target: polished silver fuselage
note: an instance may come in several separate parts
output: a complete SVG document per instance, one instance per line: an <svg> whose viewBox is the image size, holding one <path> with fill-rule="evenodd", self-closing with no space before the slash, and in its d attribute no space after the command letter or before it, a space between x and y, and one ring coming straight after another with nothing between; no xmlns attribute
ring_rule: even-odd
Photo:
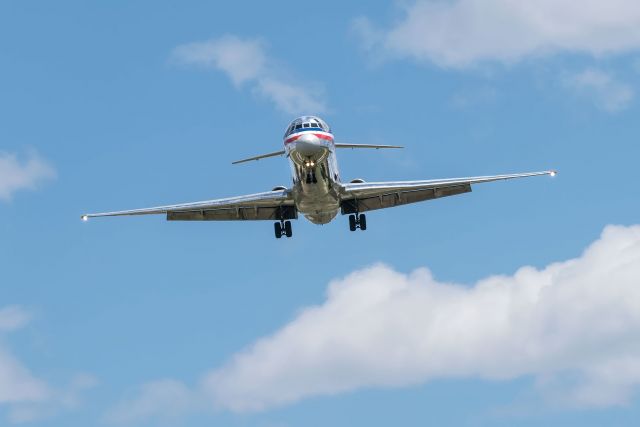
<svg viewBox="0 0 640 427"><path fill-rule="evenodd" d="M308 131L302 131L295 139L288 142L285 137L285 150L291 166L293 184L292 191L297 210L313 223L318 224L325 224L330 222L337 214L340 208L340 189L339 184L340 178L332 135L328 132Z"/></svg>

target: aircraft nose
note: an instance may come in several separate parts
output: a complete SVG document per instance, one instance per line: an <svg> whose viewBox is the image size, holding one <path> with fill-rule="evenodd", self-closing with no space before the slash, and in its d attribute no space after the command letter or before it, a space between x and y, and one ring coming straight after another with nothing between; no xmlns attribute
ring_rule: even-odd
<svg viewBox="0 0 640 427"><path fill-rule="evenodd" d="M296 151L297 151L304 156L313 156L321 153L325 150L322 144L320 144L320 139L316 136L312 134L303 134L296 142Z"/></svg>

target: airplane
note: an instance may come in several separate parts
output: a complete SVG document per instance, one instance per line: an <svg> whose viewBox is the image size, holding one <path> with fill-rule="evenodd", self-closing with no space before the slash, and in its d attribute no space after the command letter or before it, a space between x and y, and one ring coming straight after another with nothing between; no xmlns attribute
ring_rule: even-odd
<svg viewBox="0 0 640 427"><path fill-rule="evenodd" d="M556 170L501 175L410 181L366 182L362 179L355 179L349 182L342 182L338 168L336 150L341 149L392 149L404 147L392 145L336 143L331 129L325 121L316 116L302 116L293 120L286 129L281 150L239 160L231 163L237 164L285 155L289 160L292 177L292 187L277 186L270 191L235 197L123 211L85 214L80 217L85 221L92 217L163 214L171 221L274 220L275 238L292 237L291 220L297 219L300 213L313 224L326 224L333 220L339 212L348 216L350 230L367 230L366 212L471 192L472 185L494 181L545 175L556 176Z"/></svg>

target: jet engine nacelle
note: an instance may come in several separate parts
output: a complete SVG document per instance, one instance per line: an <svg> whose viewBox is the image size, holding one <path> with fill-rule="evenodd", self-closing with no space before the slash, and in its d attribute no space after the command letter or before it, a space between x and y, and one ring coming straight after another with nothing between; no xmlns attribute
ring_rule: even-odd
<svg viewBox="0 0 640 427"><path fill-rule="evenodd" d="M283 191L287 189L286 187L282 186L277 186L273 188L272 191Z"/></svg>
<svg viewBox="0 0 640 427"><path fill-rule="evenodd" d="M366 180L359 178L357 178L352 180L351 179L350 183L364 183L365 181Z"/></svg>

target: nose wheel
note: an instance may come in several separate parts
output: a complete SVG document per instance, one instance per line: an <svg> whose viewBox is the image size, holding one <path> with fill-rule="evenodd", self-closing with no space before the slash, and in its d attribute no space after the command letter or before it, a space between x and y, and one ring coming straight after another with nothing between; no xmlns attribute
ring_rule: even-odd
<svg viewBox="0 0 640 427"><path fill-rule="evenodd" d="M367 227L366 220L366 215L362 214L353 214L349 216L349 227L351 231L354 231L359 228L360 230L365 231Z"/></svg>
<svg viewBox="0 0 640 427"><path fill-rule="evenodd" d="M291 222L289 221L282 221L274 223L274 225L275 237L279 239L283 236L290 237L292 237L292 229Z"/></svg>

